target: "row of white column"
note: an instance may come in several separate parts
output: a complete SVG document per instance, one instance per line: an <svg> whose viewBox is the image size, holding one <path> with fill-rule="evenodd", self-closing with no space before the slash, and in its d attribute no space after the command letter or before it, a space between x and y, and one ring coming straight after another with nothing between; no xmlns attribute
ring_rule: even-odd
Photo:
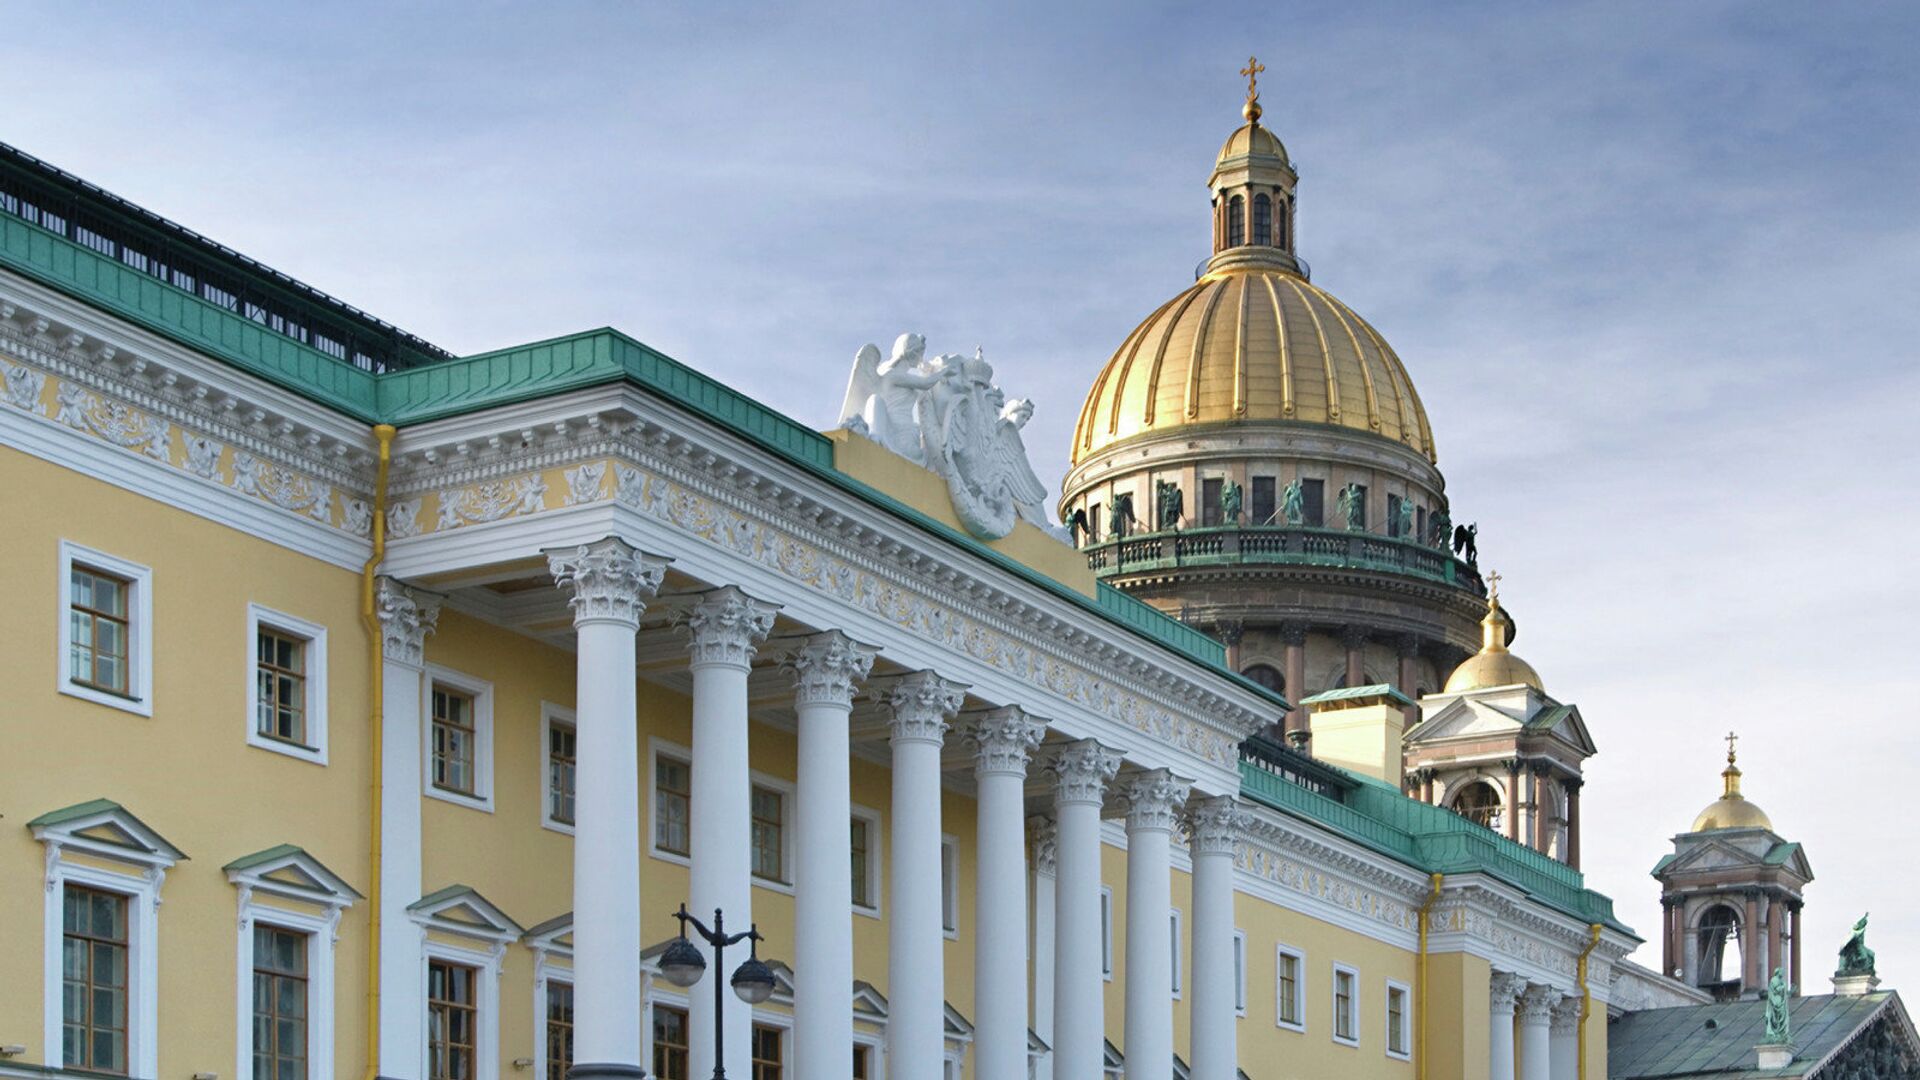
<svg viewBox="0 0 1920 1080"><path fill-rule="evenodd" d="M1100 890L1101 819L1110 796L1125 808L1128 840L1125 1046L1128 1077L1164 1079L1173 1057L1170 906L1172 833L1184 824L1193 856L1192 1075L1198 1080L1231 1080L1235 1076L1232 873L1242 815L1231 796L1188 799L1188 785L1161 769L1119 775L1120 753L1084 739L1046 752L1041 763L1053 779L1056 858L1052 954L1039 956L1049 997L1035 1012L1051 1015L1052 1080L1101 1080L1105 1039ZM577 758L573 882L575 1080L633 1080L641 1075L641 832L635 642L641 615L661 583L668 561L612 538L548 553L550 571L570 596L577 637ZM798 1076L844 1076L852 1046L853 933L848 855L850 716L853 698L872 668L876 650L831 631L810 636L782 660L794 679L798 734L795 828L794 1059ZM965 687L923 670L890 680L878 695L887 707L892 766L889 875L887 1060L893 1080L941 1080L944 1057L944 932L941 853L941 757ZM748 676L778 609L729 586L702 595L685 616L693 681L689 909L704 918L719 907L736 930L752 922ZM981 1077L1018 1077L1026 1073L1029 959L1025 791L1046 724L1013 706L970 717L960 733L973 750L977 790L974 1072ZM377 599L387 647L382 899L381 1076L410 1078L419 1068L424 1002L418 1000L421 942L404 909L420 894L419 808L422 643L437 614L436 598L383 579ZM713 1024L723 1020L728 1062L749 1062L750 1008L727 993L718 1018L709 987L690 992L692 1076L713 1075Z"/></svg>
<svg viewBox="0 0 1920 1080"><path fill-rule="evenodd" d="M1490 983L1489 1080L1578 1080L1578 1032L1583 999L1548 985L1529 982L1524 976L1495 970Z"/></svg>

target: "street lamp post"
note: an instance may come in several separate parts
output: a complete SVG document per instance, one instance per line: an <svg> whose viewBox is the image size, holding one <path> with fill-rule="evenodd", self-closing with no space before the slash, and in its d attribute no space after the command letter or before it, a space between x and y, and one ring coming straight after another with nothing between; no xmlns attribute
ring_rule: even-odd
<svg viewBox="0 0 1920 1080"><path fill-rule="evenodd" d="M750 943L750 955L733 974L730 980L736 994L750 1005L760 1004L771 996L775 984L772 972L757 958L757 944L762 938L754 924L745 932L729 935L724 930L723 912L716 907L712 930L690 914L683 903L675 914L680 924L680 934L668 947L659 963L665 979L684 990L698 983L707 968L705 958L687 937L688 924L714 949L715 1045L715 1065L712 1080L725 1080L723 1029L724 1024L723 991L717 972L722 968L724 948L744 940Z"/></svg>

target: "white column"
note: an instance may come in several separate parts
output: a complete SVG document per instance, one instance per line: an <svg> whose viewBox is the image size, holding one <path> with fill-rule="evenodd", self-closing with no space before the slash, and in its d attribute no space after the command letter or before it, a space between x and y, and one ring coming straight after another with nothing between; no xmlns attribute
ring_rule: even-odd
<svg viewBox="0 0 1920 1080"><path fill-rule="evenodd" d="M1247 816L1233 797L1225 795L1189 802L1186 820L1192 864L1192 901L1191 926L1192 977L1189 981L1191 1077L1195 1080L1235 1080L1237 1065L1237 1040L1233 946L1235 921L1233 879L1239 841Z"/></svg>
<svg viewBox="0 0 1920 1080"><path fill-rule="evenodd" d="M1520 1023L1516 1074L1517 1080L1550 1080L1549 1024L1552 1012L1560 997L1560 992L1549 986L1532 984L1520 995L1518 1008Z"/></svg>
<svg viewBox="0 0 1920 1080"><path fill-rule="evenodd" d="M711 926L715 909L721 909L732 932L744 931L752 922L751 883L751 785L749 759L748 679L757 645L771 629L777 607L751 598L735 587L726 586L705 592L686 617L692 673L692 755L690 785L690 910ZM728 979L732 971L710 967L700 983L688 990L691 1076L708 1077L714 1070L715 1004L709 979ZM725 1058L733 1071L746 1069L750 1060L751 1007L729 991L723 993Z"/></svg>
<svg viewBox="0 0 1920 1080"><path fill-rule="evenodd" d="M1578 1050L1578 1030L1582 999L1578 994L1563 995L1553 1007L1549 1026L1550 1036L1550 1080L1578 1080L1579 1069Z"/></svg>
<svg viewBox="0 0 1920 1080"><path fill-rule="evenodd" d="M644 1075L638 1019L642 1004L640 968L641 932L639 775L635 639L640 615L664 575L667 560L640 553L615 536L591 544L547 551L550 570L561 588L570 588L576 635L576 808L573 853L573 977L575 996L573 1078L624 1080Z"/></svg>
<svg viewBox="0 0 1920 1080"><path fill-rule="evenodd" d="M383 1078L411 1078L420 1074L425 1010L422 937L406 909L422 896L421 786L422 782L424 638L436 627L440 598L383 577L376 582L376 611L382 628L382 694L380 862L380 987L378 1073Z"/></svg>
<svg viewBox="0 0 1920 1080"><path fill-rule="evenodd" d="M974 1074L981 1077L1025 1077L1028 1018L1027 978L1028 974L1024 788L1031 751L1038 745L1046 726L1015 707L996 709L968 727L966 734L975 751L977 834L975 940Z"/></svg>
<svg viewBox="0 0 1920 1080"><path fill-rule="evenodd" d="M1134 775L1125 784L1127 838L1126 973L1123 1049L1127 1080L1163 1080L1172 1071L1173 1043L1171 891L1170 849L1172 833L1191 784L1157 768Z"/></svg>
<svg viewBox="0 0 1920 1080"><path fill-rule="evenodd" d="M795 870L794 1013L795 1075L831 1077L846 1073L853 1034L852 1007L853 959L849 832L851 818L849 716L855 686L870 672L876 653L835 631L813 635L784 662L795 678L798 739L796 823L798 854Z"/></svg>
<svg viewBox="0 0 1920 1080"><path fill-rule="evenodd" d="M892 756L890 837L890 913L888 919L888 973L887 1072L891 1080L941 1080L944 1054L944 947L941 852L941 752L948 720L963 700L963 687L925 670L907 675L887 690Z"/></svg>
<svg viewBox="0 0 1920 1080"><path fill-rule="evenodd" d="M1033 919L1032 950L1032 1028L1049 1050L1035 1062L1035 1080L1053 1080L1053 1033L1056 882L1056 826L1052 818L1036 815L1028 820L1028 841L1032 856L1032 892L1031 907Z"/></svg>
<svg viewBox="0 0 1920 1080"><path fill-rule="evenodd" d="M1100 917L1100 822L1107 786L1116 774L1121 756L1090 739L1068 744L1048 762L1056 778L1056 892L1053 1033L1053 1080L1102 1080L1104 1042L1104 987Z"/></svg>
<svg viewBox="0 0 1920 1080"><path fill-rule="evenodd" d="M1516 999L1527 985L1524 977L1511 973L1494 971L1490 983L1489 1072L1490 1080L1516 1080L1514 1022Z"/></svg>

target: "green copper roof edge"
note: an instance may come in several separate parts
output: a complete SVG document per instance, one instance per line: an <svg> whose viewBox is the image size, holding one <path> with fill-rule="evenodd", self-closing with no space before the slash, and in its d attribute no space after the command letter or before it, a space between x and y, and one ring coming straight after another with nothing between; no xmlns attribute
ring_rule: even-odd
<svg viewBox="0 0 1920 1080"><path fill-rule="evenodd" d="M47 826L63 824L69 821L102 812L117 811L125 812L124 807L112 800L104 798L97 798L47 812L32 819L26 823L26 827Z"/></svg>
<svg viewBox="0 0 1920 1080"><path fill-rule="evenodd" d="M1336 801L1243 762L1240 769L1242 794L1273 809L1314 820L1363 845L1425 873L1485 873L1519 889L1552 908L1587 922L1596 922L1638 939L1633 931L1615 918L1610 897L1564 880L1531 863L1526 857L1547 858L1461 818L1452 823L1435 817L1424 823L1434 827L1416 834L1361 808ZM1408 799L1389 786L1369 781L1383 796L1400 800L1408 816L1423 810L1458 818L1449 811ZM1505 851L1501 845L1511 845L1516 851Z"/></svg>
<svg viewBox="0 0 1920 1080"><path fill-rule="evenodd" d="M1328 703L1364 697L1385 697L1403 706L1412 706L1416 704L1411 698L1397 690L1390 684L1381 683L1357 687L1343 688L1322 692L1303 699L1298 703L1304 706L1319 703Z"/></svg>
<svg viewBox="0 0 1920 1080"><path fill-rule="evenodd" d="M223 871L243 871L283 857L294 855L308 855L302 847L288 843L281 843L235 859L221 867Z"/></svg>
<svg viewBox="0 0 1920 1080"><path fill-rule="evenodd" d="M857 495L1147 639L1206 666L1284 709L1285 700L1225 667L1225 647L1149 605L1100 581L1092 598L1016 562L834 469L830 440L781 413L611 328L601 328L378 375L356 368L46 230L0 214L0 265L309 399L367 423L415 424L622 380L702 416Z"/></svg>

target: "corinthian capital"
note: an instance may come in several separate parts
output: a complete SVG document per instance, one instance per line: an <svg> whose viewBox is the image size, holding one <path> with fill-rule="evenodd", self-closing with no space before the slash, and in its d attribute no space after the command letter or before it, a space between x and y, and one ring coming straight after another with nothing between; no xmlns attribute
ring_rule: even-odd
<svg viewBox="0 0 1920 1080"><path fill-rule="evenodd" d="M1556 1035L1572 1035L1576 1033L1580 1019L1583 1003L1582 996L1570 994L1561 997L1553 1007L1550 1022L1550 1031Z"/></svg>
<svg viewBox="0 0 1920 1080"><path fill-rule="evenodd" d="M757 651L757 645L771 630L779 606L754 599L734 586L725 586L704 594L685 619L690 635L689 648L693 666L722 665L747 669Z"/></svg>
<svg viewBox="0 0 1920 1080"><path fill-rule="evenodd" d="M375 581L375 611L381 627L383 655L386 660L418 667L424 663L424 638L435 629L442 599L439 595L411 588L383 575Z"/></svg>
<svg viewBox="0 0 1920 1080"><path fill-rule="evenodd" d="M1048 768L1055 773L1057 801L1062 804L1079 803L1103 804L1107 787L1116 775L1121 761L1120 752L1106 748L1093 739L1084 739L1066 745L1048 760Z"/></svg>
<svg viewBox="0 0 1920 1080"><path fill-rule="evenodd" d="M891 712L889 724L891 743L926 742L941 743L948 728L947 719L953 715L964 699L965 685L947 680L927 669L903 677L885 691L884 698Z"/></svg>
<svg viewBox="0 0 1920 1080"><path fill-rule="evenodd" d="M599 622L610 622L636 628L647 601L654 596L663 579L668 559L641 553L621 539L610 536L590 544L545 550L550 571L559 587L571 589L570 603L576 627Z"/></svg>
<svg viewBox="0 0 1920 1080"><path fill-rule="evenodd" d="M1190 782L1173 776L1168 769L1154 769L1133 775L1123 785L1123 794L1127 808L1127 826L1129 831L1142 830L1171 832L1177 823L1180 809L1184 804L1191 787Z"/></svg>
<svg viewBox="0 0 1920 1080"><path fill-rule="evenodd" d="M1514 973L1494 971L1490 977L1490 1006L1495 1013L1512 1014L1517 998L1526 988L1528 984L1525 977Z"/></svg>
<svg viewBox="0 0 1920 1080"><path fill-rule="evenodd" d="M1196 855L1217 854L1235 856L1249 816L1231 794L1188 800L1182 823L1187 836L1191 852Z"/></svg>
<svg viewBox="0 0 1920 1080"><path fill-rule="evenodd" d="M976 776L999 774L1025 777L1032 752L1045 733L1046 723L1029 716L1016 705L993 710L966 727L965 736L975 749Z"/></svg>
<svg viewBox="0 0 1920 1080"><path fill-rule="evenodd" d="M1523 1021L1542 1023L1550 1021L1554 1010L1562 995L1560 991L1550 986L1538 984L1531 984L1520 994L1518 1012Z"/></svg>
<svg viewBox="0 0 1920 1080"><path fill-rule="evenodd" d="M1051 817L1037 815L1027 818L1028 842L1032 852L1033 865L1040 874L1053 875L1056 869L1057 853L1057 822Z"/></svg>
<svg viewBox="0 0 1920 1080"><path fill-rule="evenodd" d="M825 704L848 709L851 705L855 685L867 678L876 657L876 649L855 642L836 630L811 635L802 645L787 656L781 665L794 679L796 704Z"/></svg>

